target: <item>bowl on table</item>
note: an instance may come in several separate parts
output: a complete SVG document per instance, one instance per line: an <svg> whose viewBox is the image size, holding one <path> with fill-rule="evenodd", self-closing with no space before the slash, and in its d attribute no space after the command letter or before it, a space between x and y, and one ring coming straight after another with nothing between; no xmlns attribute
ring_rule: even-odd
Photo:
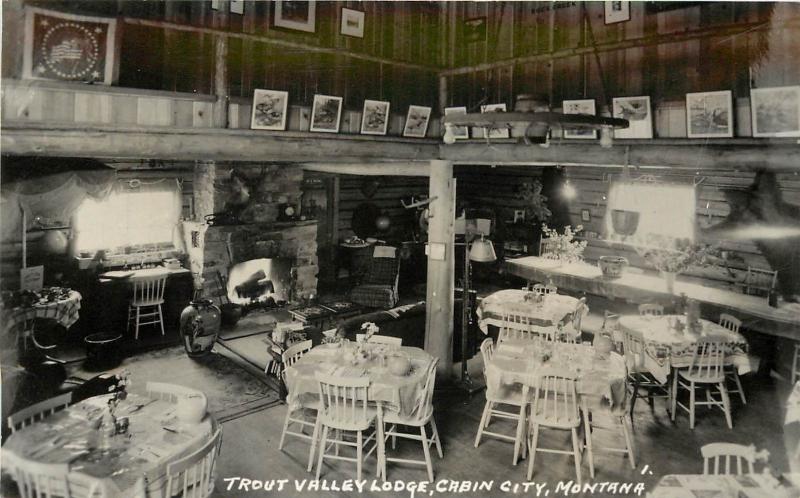
<svg viewBox="0 0 800 498"><path fill-rule="evenodd" d="M598 261L598 265L604 277L610 279L615 279L620 278L623 274L625 269L629 264L626 258L619 256L601 256Z"/></svg>

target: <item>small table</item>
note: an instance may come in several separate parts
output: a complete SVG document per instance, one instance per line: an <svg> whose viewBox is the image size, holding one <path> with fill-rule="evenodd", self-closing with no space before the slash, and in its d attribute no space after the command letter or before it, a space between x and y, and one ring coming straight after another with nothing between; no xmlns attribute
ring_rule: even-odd
<svg viewBox="0 0 800 498"><path fill-rule="evenodd" d="M147 397L130 394L117 408L117 416L127 416L129 420L129 434L112 437L108 449L100 449L100 432L94 428L106 405L110 395L99 396L87 399L10 435L3 447L3 451L9 453L18 460L45 463L68 463L71 475L80 481L97 480L105 491L104 496L125 497L164 496L167 465L201 448L213 435L217 423L209 413L199 424L190 424L179 421L174 414L176 405L163 400L152 400Z"/></svg>
<svg viewBox="0 0 800 498"><path fill-rule="evenodd" d="M666 382L671 368L689 367L696 351L699 339L707 335L726 338L725 357L725 364L736 366L740 375L753 371L748 354L748 343L742 334L728 330L720 325L700 318L701 330L698 334L686 328L682 331L676 330L670 325L679 319L685 324L686 320L683 315L645 316L635 315L624 315L619 318L619 328L640 333L645 341L645 366L660 382Z"/></svg>
<svg viewBox="0 0 800 498"><path fill-rule="evenodd" d="M398 349L386 349L407 356L412 366L411 374L404 376L395 376L378 360L373 359L359 365L352 365L348 360L347 350L355 347L354 343L347 342L343 344L328 344L315 347L286 370L286 381L288 392L287 400L291 407L303 406L318 400L319 389L315 374L322 373L338 376L369 376L368 400L381 403L385 411L397 412L406 416L411 415L416 406L419 395L425 384L426 372L434 358L422 349L411 347L402 347ZM381 350L380 345L374 344L376 352Z"/></svg>
<svg viewBox="0 0 800 498"><path fill-rule="evenodd" d="M539 306L524 299L531 292L519 289L505 289L491 294L482 300L477 310L480 328L484 333L488 333L488 325L503 327L504 314L518 312L523 306L527 315L533 318L535 324L541 327L551 327L563 322L567 316L574 312L578 304L579 300L570 296L558 294L549 294L544 296L544 302Z"/></svg>
<svg viewBox="0 0 800 498"><path fill-rule="evenodd" d="M6 330L11 330L21 321L34 318L39 319L52 319L68 330L79 318L79 311L81 307L82 294L72 289L66 297L52 301L47 301L36 303L29 307L22 307L13 309L7 319Z"/></svg>
<svg viewBox="0 0 800 498"><path fill-rule="evenodd" d="M700 496L718 497L761 498L775 498L796 496L796 490L786 487L779 487L775 479L761 474L726 475L712 475L686 474L684 475L665 475L647 495L651 498L696 498Z"/></svg>
<svg viewBox="0 0 800 498"><path fill-rule="evenodd" d="M362 310L361 306L348 301L339 301L337 302L327 303L309 306L288 311L292 314L294 319L301 322L305 325L316 327L321 330L325 330L335 327L338 321L358 315Z"/></svg>

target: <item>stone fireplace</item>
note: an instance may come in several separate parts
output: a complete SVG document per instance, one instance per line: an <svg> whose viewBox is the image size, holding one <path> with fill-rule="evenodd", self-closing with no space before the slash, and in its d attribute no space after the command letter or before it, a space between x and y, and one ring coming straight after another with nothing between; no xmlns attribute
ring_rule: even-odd
<svg viewBox="0 0 800 498"><path fill-rule="evenodd" d="M260 279L258 263L249 263L254 260L270 260L282 265L291 264L290 278L281 277L281 281L273 284L274 289L280 288L280 295L273 290L275 300L295 302L316 293L318 268L317 255L317 222L296 217L284 218L278 215L286 212L286 207L291 206L299 213L298 207L301 203L303 172L299 166L282 164L256 165L229 165L209 163L196 164L194 179L195 213L200 221L211 219L203 235L201 230L195 238L201 238L191 256L193 272L202 268L204 297L234 296L216 276L227 282L232 268L248 264L245 277L261 281L259 291L267 290L266 279L270 264L260 269L266 274Z"/></svg>

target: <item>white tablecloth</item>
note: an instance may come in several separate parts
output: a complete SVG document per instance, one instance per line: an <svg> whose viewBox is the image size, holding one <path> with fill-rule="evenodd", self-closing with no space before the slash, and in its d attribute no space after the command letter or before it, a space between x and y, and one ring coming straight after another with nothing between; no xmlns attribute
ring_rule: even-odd
<svg viewBox="0 0 800 498"><path fill-rule="evenodd" d="M570 319L578 304L578 299L569 296L557 294L549 294L544 296L544 300L540 305L525 300L525 296L531 293L520 289L505 289L491 294L482 300L477 310L480 328L484 333L488 333L488 325L493 325L499 327L503 326L503 317L509 313L522 313L532 318L535 325L542 327L551 327Z"/></svg>

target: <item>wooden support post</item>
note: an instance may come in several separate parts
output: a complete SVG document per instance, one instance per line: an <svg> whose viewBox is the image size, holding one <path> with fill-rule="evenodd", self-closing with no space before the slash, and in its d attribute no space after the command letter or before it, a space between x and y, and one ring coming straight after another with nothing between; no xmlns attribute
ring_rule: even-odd
<svg viewBox="0 0 800 498"><path fill-rule="evenodd" d="M428 236L429 247L427 276L425 350L440 360L438 367L439 373L450 377L452 370L454 283L454 243L455 187L452 162L432 159L430 166L429 198L436 198L429 206L432 216L429 221Z"/></svg>
<svg viewBox="0 0 800 498"><path fill-rule="evenodd" d="M227 63L228 51L228 37L223 34L216 34L214 37L214 93L217 99L213 107L213 127L218 128L228 128L228 123L229 92ZM228 20L229 2L222 2L221 9L215 15L215 21L216 27L223 29L227 28Z"/></svg>

